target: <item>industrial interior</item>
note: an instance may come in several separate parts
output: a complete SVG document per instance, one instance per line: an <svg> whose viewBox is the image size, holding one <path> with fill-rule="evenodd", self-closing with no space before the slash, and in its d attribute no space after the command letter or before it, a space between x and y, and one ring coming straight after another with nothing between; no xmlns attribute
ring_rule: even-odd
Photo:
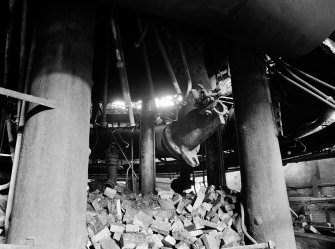
<svg viewBox="0 0 335 249"><path fill-rule="evenodd" d="M260 249L273 248L284 249L335 248L335 69L335 0L290 0L183 1L145 0L2 0L0 4L0 102L0 248L63 249L136 249L159 248L194 249Z"/></svg>

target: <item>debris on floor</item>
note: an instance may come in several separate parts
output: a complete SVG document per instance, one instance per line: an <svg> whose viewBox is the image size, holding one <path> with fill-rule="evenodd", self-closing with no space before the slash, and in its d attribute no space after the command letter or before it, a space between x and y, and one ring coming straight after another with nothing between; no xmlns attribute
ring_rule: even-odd
<svg viewBox="0 0 335 249"><path fill-rule="evenodd" d="M238 192L231 190L215 190L215 186L202 187L197 194L191 193L182 196L172 191L166 191L158 190L157 194L144 195L132 193L123 185L119 184L113 189L107 187L103 194L97 190L88 194L87 213L87 248L104 249L130 248L144 249L148 248L207 249L216 249L244 245L244 236L241 227L241 221L238 212L239 203Z"/></svg>
<svg viewBox="0 0 335 249"><path fill-rule="evenodd" d="M327 235L330 236L335 236L335 198L330 197L328 198L301 197L291 197L290 202L292 209L297 213L296 216L297 216L293 221L295 231L302 232Z"/></svg>

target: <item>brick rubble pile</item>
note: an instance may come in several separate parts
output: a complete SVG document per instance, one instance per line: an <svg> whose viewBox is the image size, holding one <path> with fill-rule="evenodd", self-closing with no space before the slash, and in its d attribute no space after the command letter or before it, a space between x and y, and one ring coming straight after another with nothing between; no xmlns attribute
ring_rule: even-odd
<svg viewBox="0 0 335 249"><path fill-rule="evenodd" d="M215 190L214 186L202 187L197 194L191 193L184 196L168 191L158 191L157 195L152 194L143 196L134 194L121 185L117 185L114 189L107 187L103 193L96 191L88 194L87 213L87 248L103 249L134 248L138 249L157 248L198 249L218 249L244 245L243 233L241 227L241 219L237 212L238 202L238 193L230 190Z"/></svg>

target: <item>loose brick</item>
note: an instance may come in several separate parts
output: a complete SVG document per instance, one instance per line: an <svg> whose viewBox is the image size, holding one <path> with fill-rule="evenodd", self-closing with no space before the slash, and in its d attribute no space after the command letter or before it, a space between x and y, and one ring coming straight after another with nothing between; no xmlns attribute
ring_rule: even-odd
<svg viewBox="0 0 335 249"><path fill-rule="evenodd" d="M161 234L165 235L165 236L169 234L169 232L171 225L168 223L161 220L154 220L150 227L153 231Z"/></svg>
<svg viewBox="0 0 335 249"><path fill-rule="evenodd" d="M174 205L176 205L182 200L182 196L181 195L176 193L173 197L172 201L174 202Z"/></svg>
<svg viewBox="0 0 335 249"><path fill-rule="evenodd" d="M201 238L206 248L207 249L219 249L219 246L216 240L212 237L206 234L205 234L201 236Z"/></svg>
<svg viewBox="0 0 335 249"><path fill-rule="evenodd" d="M195 226L196 229L200 229L204 228L204 220L198 216L194 216L196 217L193 217L193 222Z"/></svg>
<svg viewBox="0 0 335 249"><path fill-rule="evenodd" d="M197 194L197 196L196 200L193 205L193 209L195 209L199 208L203 201L205 197L206 188L202 187L201 187Z"/></svg>
<svg viewBox="0 0 335 249"><path fill-rule="evenodd" d="M104 195L112 199L114 198L117 192L117 191L111 188L107 187L106 188L104 192Z"/></svg>
<svg viewBox="0 0 335 249"><path fill-rule="evenodd" d="M105 237L105 238L99 241L99 243L101 247L101 249L120 249L120 248L113 239L109 237Z"/></svg>
<svg viewBox="0 0 335 249"><path fill-rule="evenodd" d="M146 240L145 235L138 233L123 233L122 236L121 240L121 244L123 248L131 249L136 248L136 246L145 244L147 243Z"/></svg>
<svg viewBox="0 0 335 249"><path fill-rule="evenodd" d="M138 211L137 210L132 208L128 208L127 210L126 208L126 211L123 217L122 221L128 223L132 222L134 217Z"/></svg>
<svg viewBox="0 0 335 249"><path fill-rule="evenodd" d="M139 231L139 226L134 224L126 224L126 232L129 233L138 233Z"/></svg>
<svg viewBox="0 0 335 249"><path fill-rule="evenodd" d="M165 246L171 247L175 245L176 244L176 240L172 237L173 236L167 235L162 241Z"/></svg>
<svg viewBox="0 0 335 249"><path fill-rule="evenodd" d="M175 210L174 204L172 200L164 199L160 199L159 202L160 205L163 210Z"/></svg>
<svg viewBox="0 0 335 249"><path fill-rule="evenodd" d="M116 205L116 217L118 220L122 220L122 216L121 205L120 199L116 199L115 201Z"/></svg>
<svg viewBox="0 0 335 249"><path fill-rule="evenodd" d="M178 249L190 249L190 245L187 243L182 241L182 242L179 243L174 246Z"/></svg>
<svg viewBox="0 0 335 249"><path fill-rule="evenodd" d="M170 229L173 230L179 230L184 228L184 225L182 221L178 219L172 224L172 225Z"/></svg>
<svg viewBox="0 0 335 249"><path fill-rule="evenodd" d="M153 222L153 218L151 217L145 213L141 211L139 212L135 215L133 219L133 223L144 228L145 228L149 227L152 223Z"/></svg>
<svg viewBox="0 0 335 249"><path fill-rule="evenodd" d="M114 232L122 233L123 233L123 232L125 229L124 225L119 223L113 223L111 224L110 225L110 231L116 233Z"/></svg>
<svg viewBox="0 0 335 249"><path fill-rule="evenodd" d="M179 201L176 211L178 214L181 214L184 209L185 203L183 199L180 201Z"/></svg>
<svg viewBox="0 0 335 249"><path fill-rule="evenodd" d="M192 235L191 236L195 237L199 236L203 234L203 231L201 230L193 230L195 231L190 231L188 232Z"/></svg>
<svg viewBox="0 0 335 249"><path fill-rule="evenodd" d="M191 213L193 210L193 208L191 204L189 204L185 207L187 211Z"/></svg>
<svg viewBox="0 0 335 249"><path fill-rule="evenodd" d="M120 241L122 234L121 232L114 232L113 237L114 240L119 241Z"/></svg>
<svg viewBox="0 0 335 249"><path fill-rule="evenodd" d="M241 238L234 230L230 228L226 228L223 232L222 239L223 239L225 244L227 244L240 241L241 239Z"/></svg>
<svg viewBox="0 0 335 249"><path fill-rule="evenodd" d="M155 234L151 234L153 235L149 235L146 237L150 247L151 244L151 248L159 248L164 246L162 242L162 239L164 238L161 238L157 235Z"/></svg>
<svg viewBox="0 0 335 249"><path fill-rule="evenodd" d="M206 211L210 211L213 206L213 204L208 203L204 202L203 201L202 206Z"/></svg>
<svg viewBox="0 0 335 249"><path fill-rule="evenodd" d="M225 222L221 221L217 223L219 224L218 225L217 230L221 232L226 228L227 228L227 224Z"/></svg>
<svg viewBox="0 0 335 249"><path fill-rule="evenodd" d="M215 223L208 221L204 221L204 225L207 227L213 228L216 229L218 228L218 224L216 223Z"/></svg>
<svg viewBox="0 0 335 249"><path fill-rule="evenodd" d="M110 232L107 227L104 227L103 229L91 238L92 243L98 242L103 239L110 236Z"/></svg>
<svg viewBox="0 0 335 249"><path fill-rule="evenodd" d="M96 199L91 202L91 203L95 211L98 212L104 208L100 205L99 200L101 199Z"/></svg>

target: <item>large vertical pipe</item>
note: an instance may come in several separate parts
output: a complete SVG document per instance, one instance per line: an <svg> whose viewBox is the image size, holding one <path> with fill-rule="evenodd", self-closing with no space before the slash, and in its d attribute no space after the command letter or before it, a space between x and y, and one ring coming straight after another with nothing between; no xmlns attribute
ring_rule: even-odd
<svg viewBox="0 0 335 249"><path fill-rule="evenodd" d="M245 207L248 227L251 235L258 242L264 242L270 240L274 240L278 249L296 248L286 189L278 140L276 136L276 132L271 107L271 101L268 81L264 65L256 52L248 48L236 46L231 56L232 84L235 107L235 113L238 142L239 159L241 170L243 201Z"/></svg>
<svg viewBox="0 0 335 249"><path fill-rule="evenodd" d="M93 55L94 11L94 5L92 1L78 1L54 0L50 1L40 1L39 25L35 61L31 87L31 94L43 97L57 101L57 108L52 110L42 110L33 104L29 105L29 111L34 113L26 122L23 141L18 170L14 201L7 242L13 244L26 244L32 239L38 247L51 249L62 248L83 248L86 240L85 223L87 171L89 148L89 127L91 92L92 83L91 79Z"/></svg>
<svg viewBox="0 0 335 249"><path fill-rule="evenodd" d="M143 100L142 107L141 119L140 130L140 157L141 179L140 186L142 194L146 194L150 193L154 190L155 186L156 177L155 166L155 138L154 115L154 101L149 98Z"/></svg>

